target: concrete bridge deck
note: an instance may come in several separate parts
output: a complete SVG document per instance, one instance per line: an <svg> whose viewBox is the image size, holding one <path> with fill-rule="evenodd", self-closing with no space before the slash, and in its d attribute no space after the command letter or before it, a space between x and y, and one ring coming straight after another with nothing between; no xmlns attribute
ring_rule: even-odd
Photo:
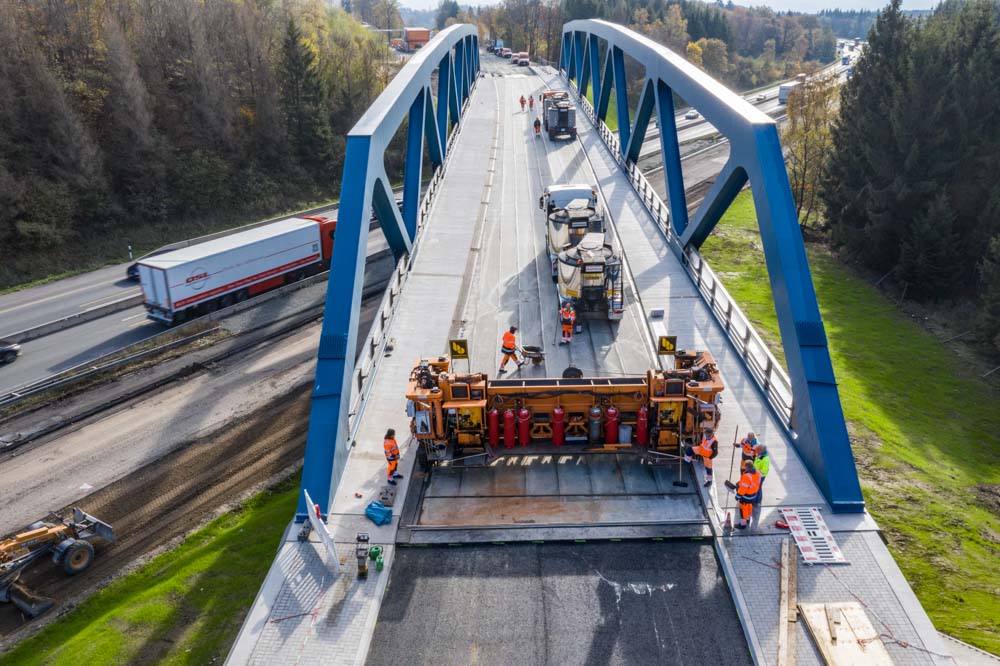
<svg viewBox="0 0 1000 666"><path fill-rule="evenodd" d="M579 113L580 140L558 144L531 135L532 116L515 111L517 97L559 83L551 71L540 75L481 78L474 91L429 220L419 239L403 294L389 329L396 348L378 366L355 446L329 512L344 574L329 573L319 542L298 543L291 528L229 658L229 663L509 663L515 657L526 663L775 663L778 585L774 563L781 536L771 527L777 506L820 506L851 563L837 567L799 567L800 601L862 601L885 634L889 652L898 663L928 663L945 650L867 515L833 516L764 399L599 135ZM385 428L408 432L403 388L415 358L443 352L450 336L470 339L473 369L495 374L500 331L518 324L522 341L546 346L546 365L523 368L523 374L556 375L571 361L586 372L619 374L643 372L656 361L651 338L661 325L685 347L711 349L726 380L721 440L752 427L768 445L774 461L765 489L761 529L752 535L720 536L726 501L718 487L703 493L700 482L682 490L671 485L676 468L650 467L624 455L584 460L573 455L500 462L482 469L436 469L429 479L413 468L414 448L403 441L403 473L392 524L377 528L364 517L364 507L377 496L385 472L381 441ZM635 281L629 285L626 317L617 325L592 320L568 348L556 344L556 291L549 279L538 197L544 184L598 182ZM386 569L360 582L354 574L353 539L362 530L386 548ZM818 656L799 622L798 663L817 663ZM721 481L735 452L724 445L716 464ZM665 308L664 324L649 320L651 308ZM575 544L576 539L628 541ZM537 542L500 546L481 542Z"/></svg>

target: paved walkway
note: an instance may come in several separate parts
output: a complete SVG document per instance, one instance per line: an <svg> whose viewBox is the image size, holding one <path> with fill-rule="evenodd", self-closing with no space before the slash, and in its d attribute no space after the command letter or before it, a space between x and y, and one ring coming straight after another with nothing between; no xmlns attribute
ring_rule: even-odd
<svg viewBox="0 0 1000 666"><path fill-rule="evenodd" d="M399 438L403 454L400 468L406 477L399 485L392 524L376 528L364 515L364 508L378 496L384 482L385 462L381 439L389 426L401 434L409 431L402 391L416 357L443 350L452 328L488 179L488 157L493 147L497 121L496 89L489 79L481 79L475 90L447 166L447 177L438 192L423 240L414 256L404 293L387 335L397 341L395 352L382 360L361 422L356 447L351 453L330 510L328 524L336 542L343 572L335 578L324 564L322 545L313 538L309 543L298 543L294 526L289 532L226 662L232 664L352 664L364 662L395 553L395 537L416 451ZM386 548L386 567L381 573L371 567L368 580L358 581L353 549L357 532L369 532L372 542Z"/></svg>

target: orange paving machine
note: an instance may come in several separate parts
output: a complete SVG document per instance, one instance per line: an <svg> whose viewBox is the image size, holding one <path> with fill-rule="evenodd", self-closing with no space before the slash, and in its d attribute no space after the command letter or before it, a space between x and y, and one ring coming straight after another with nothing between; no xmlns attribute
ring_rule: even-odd
<svg viewBox="0 0 1000 666"><path fill-rule="evenodd" d="M680 443L697 439L705 427L717 428L721 416L720 395L724 388L715 360L707 351L677 351L674 369L649 371L640 376L489 379L485 373L459 374L453 372L450 356L418 360L410 374L406 394L412 434L421 444L418 458L424 465L461 460L466 464L487 464L493 458L508 455L607 453L634 453L654 460L677 457Z"/></svg>

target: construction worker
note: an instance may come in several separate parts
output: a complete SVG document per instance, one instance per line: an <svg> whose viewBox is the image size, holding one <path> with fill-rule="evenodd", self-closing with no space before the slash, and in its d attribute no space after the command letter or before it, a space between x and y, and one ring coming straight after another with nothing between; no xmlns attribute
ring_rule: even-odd
<svg viewBox="0 0 1000 666"><path fill-rule="evenodd" d="M770 460L766 445L762 444L758 444L756 451L756 457L754 461L754 466L761 475L761 483L762 485L769 472L770 464Z"/></svg>
<svg viewBox="0 0 1000 666"><path fill-rule="evenodd" d="M713 460L718 454L718 441L712 428L705 428L700 445L696 447L689 446L685 448L684 455L684 461L690 463L695 455L701 456L705 469L707 479L703 486L707 487L712 484L713 476Z"/></svg>
<svg viewBox="0 0 1000 666"><path fill-rule="evenodd" d="M526 100L524 96L522 95L519 100L522 111L522 113L525 109Z"/></svg>
<svg viewBox="0 0 1000 666"><path fill-rule="evenodd" d="M751 431L738 443L734 443L734 446L737 446L741 448L741 460L744 461L748 460L752 461L756 458L758 442L754 433Z"/></svg>
<svg viewBox="0 0 1000 666"><path fill-rule="evenodd" d="M528 99L529 110L533 110L534 106L534 96L530 96Z"/></svg>
<svg viewBox="0 0 1000 666"><path fill-rule="evenodd" d="M746 529L749 525L755 503L759 502L761 491L761 475L754 466L754 461L745 460L742 466L743 472L736 490L736 497L740 511L740 519L737 525L737 529Z"/></svg>
<svg viewBox="0 0 1000 666"><path fill-rule="evenodd" d="M518 360L517 356L518 346L516 338L517 327L511 326L508 331L503 334L502 339L501 353L503 355L498 374L502 374L506 372L505 367L508 361L513 359L519 369L526 362L522 359Z"/></svg>
<svg viewBox="0 0 1000 666"><path fill-rule="evenodd" d="M562 305L560 312L560 321L562 329L562 338L560 344L568 344L572 341L574 324L576 318L576 314L571 304L567 302Z"/></svg>
<svg viewBox="0 0 1000 666"><path fill-rule="evenodd" d="M539 119L536 117L533 124L534 129L536 137L540 136L541 127L541 123Z"/></svg>
<svg viewBox="0 0 1000 666"><path fill-rule="evenodd" d="M396 479L404 477L401 473L396 472L400 453L395 437L395 430L391 428L386 431L384 439L384 451L387 462L387 482L392 485L396 485Z"/></svg>

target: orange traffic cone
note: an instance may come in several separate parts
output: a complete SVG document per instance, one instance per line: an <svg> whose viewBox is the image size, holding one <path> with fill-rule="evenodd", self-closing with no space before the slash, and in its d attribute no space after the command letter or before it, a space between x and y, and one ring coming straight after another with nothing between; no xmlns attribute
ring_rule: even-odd
<svg viewBox="0 0 1000 666"><path fill-rule="evenodd" d="M725 524L725 529L730 531L733 529L733 525L730 511L727 511L726 515Z"/></svg>

